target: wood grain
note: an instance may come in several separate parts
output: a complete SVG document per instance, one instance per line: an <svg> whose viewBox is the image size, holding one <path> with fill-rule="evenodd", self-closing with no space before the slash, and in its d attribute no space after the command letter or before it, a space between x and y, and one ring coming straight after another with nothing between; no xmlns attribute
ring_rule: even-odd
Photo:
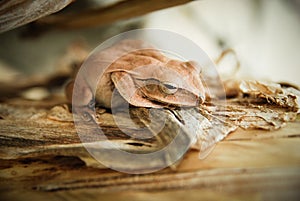
<svg viewBox="0 0 300 201"><path fill-rule="evenodd" d="M80 9L74 9L73 12L71 8L66 12L53 15L49 15L61 10L74 1L75 0L68 0L60 1L54 0L48 1L38 1L38 2L26 0L15 0L11 1L5 0L0 2L0 33L13 29L31 22L35 22L33 28L36 33L55 28L64 29L73 29L97 26L109 24L118 21L143 15L154 11L184 4L193 1L191 0L175 0L171 1L165 0L155 0L143 1L135 0L117 1L116 3L105 6L96 4L91 8L89 7L85 8L84 6ZM84 5L84 2L80 2L79 1L78 6L82 3Z"/></svg>
<svg viewBox="0 0 300 201"><path fill-rule="evenodd" d="M25 0L4 0L0 2L0 33L7 31L36 20L40 18L56 12L62 9L71 3L74 0L41 0L37 1Z"/></svg>
<svg viewBox="0 0 300 201"><path fill-rule="evenodd" d="M65 116L66 106L62 105L63 99L58 98L56 103L53 99L37 101L27 101L19 98L15 98L8 102L0 104L0 197L9 200L33 200L46 198L50 200L72 200L76 199L93 200L115 200L119 199L126 200L180 200L184 199L193 200L279 200L287 199L298 200L300 196L300 154L299 150L300 140L299 136L300 124L299 115L295 122L290 122L283 128L275 131L253 130L245 130L239 129L232 133L219 143L210 155L204 160L198 160L198 151L191 149L179 164L174 168L168 168L151 174L139 175L130 175L111 170L101 165L91 157L82 146L74 128L72 121ZM124 136L120 135L118 130L108 130L116 141ZM52 112L61 114L57 117L67 120L63 122L53 119ZM105 116L106 124L111 124L109 117Z"/></svg>
<svg viewBox="0 0 300 201"><path fill-rule="evenodd" d="M175 6L181 5L193 1L191 0L174 0L170 1L166 0L150 0L146 1L132 0L125 0L127 1L122 1L107 7L101 8L96 8L92 10L88 10L80 12L65 14L54 15L38 20L36 23L37 26L50 26L55 28L66 29L73 29L103 25L122 20L139 16L158 10Z"/></svg>

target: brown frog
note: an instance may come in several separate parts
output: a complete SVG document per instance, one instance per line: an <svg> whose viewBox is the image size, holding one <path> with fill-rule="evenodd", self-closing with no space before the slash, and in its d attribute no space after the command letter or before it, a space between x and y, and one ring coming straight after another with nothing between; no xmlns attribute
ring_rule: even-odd
<svg viewBox="0 0 300 201"><path fill-rule="evenodd" d="M200 78L201 68L196 62L188 61L187 62L171 59L163 55L161 52L145 42L137 40L124 40L108 48L97 53L92 54L83 65L84 69L77 75L76 82L72 81L66 86L66 95L70 103L75 96L77 104L83 106L93 105L94 98L99 105L107 108L111 108L112 97L114 90L117 90L118 95L127 101L130 105L141 107L152 107L157 108L173 106L196 106L205 102L205 88ZM116 101L113 105L118 106ZM73 91L75 82L76 86Z"/></svg>

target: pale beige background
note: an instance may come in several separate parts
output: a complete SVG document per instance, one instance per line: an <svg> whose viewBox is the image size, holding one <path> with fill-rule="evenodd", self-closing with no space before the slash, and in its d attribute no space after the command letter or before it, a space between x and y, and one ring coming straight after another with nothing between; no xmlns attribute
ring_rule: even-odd
<svg viewBox="0 0 300 201"><path fill-rule="evenodd" d="M204 0L191 3L185 6L163 10L147 16L147 20L146 27L167 29L181 34L191 39L201 46L212 58L216 58L220 53L222 49L218 43L219 40L223 40L225 47L233 48L237 53L241 63L240 75L254 77L258 79L266 79L276 81L288 81L300 85L300 2L285 0Z"/></svg>
<svg viewBox="0 0 300 201"><path fill-rule="evenodd" d="M0 34L0 74L5 75L1 69L4 65L24 72L32 72L36 73L51 72L57 63L57 59L61 56L68 45L72 42L80 38L86 41L92 48L96 46L106 39L133 27L158 28L169 30L183 35L195 42L206 51L211 58L215 58L219 55L223 48L229 47L235 49L241 62L240 76L253 77L257 79L266 79L276 81L287 81L295 84L300 85L299 73L300 33L300 3L296 0L200 0L181 6L158 11L138 18L120 22L109 27L92 28L67 32L63 31L54 31L37 38L31 39L20 38L19 35L23 28L18 29ZM221 41L224 46L219 46Z"/></svg>

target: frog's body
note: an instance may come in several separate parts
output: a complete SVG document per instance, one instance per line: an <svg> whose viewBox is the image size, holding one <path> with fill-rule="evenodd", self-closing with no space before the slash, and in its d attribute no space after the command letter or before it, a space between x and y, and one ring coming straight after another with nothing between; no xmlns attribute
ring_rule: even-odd
<svg viewBox="0 0 300 201"><path fill-rule="evenodd" d="M151 46L141 41L135 40L125 40L113 46L98 53L93 54L85 63L86 69L82 75L77 76L75 84L77 86L73 92L73 86L74 82L69 84L66 91L69 101L72 96L82 100L76 102L82 105L88 105L94 97L97 103L103 107L110 108L112 101L112 95L116 88L119 95L132 105L140 107L153 107L158 108L170 105L177 106L196 106L204 102L205 98L205 90L200 78L201 68L194 62L184 62L168 58ZM94 77L102 75L100 79ZM119 103L114 103L115 107Z"/></svg>

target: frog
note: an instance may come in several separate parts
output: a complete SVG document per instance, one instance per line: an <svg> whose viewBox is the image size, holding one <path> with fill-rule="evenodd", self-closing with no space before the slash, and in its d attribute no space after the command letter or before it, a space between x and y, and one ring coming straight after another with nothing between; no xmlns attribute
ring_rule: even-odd
<svg viewBox="0 0 300 201"><path fill-rule="evenodd" d="M145 41L132 39L128 39L119 42L105 49L91 55L82 65L86 67L85 71L77 74L75 83L75 78L68 83L65 88L65 93L68 101L72 104L72 99L76 97L76 104L89 108L93 108L95 104L105 108L111 108L114 100L114 108L120 105L117 100L113 99L113 96L116 91L118 97L124 102L124 100L132 106L139 107L154 108L177 107L194 107L204 103L207 95L205 87L200 76L202 68L196 61L183 61L167 57L159 50ZM76 84L76 90L73 89Z"/></svg>

